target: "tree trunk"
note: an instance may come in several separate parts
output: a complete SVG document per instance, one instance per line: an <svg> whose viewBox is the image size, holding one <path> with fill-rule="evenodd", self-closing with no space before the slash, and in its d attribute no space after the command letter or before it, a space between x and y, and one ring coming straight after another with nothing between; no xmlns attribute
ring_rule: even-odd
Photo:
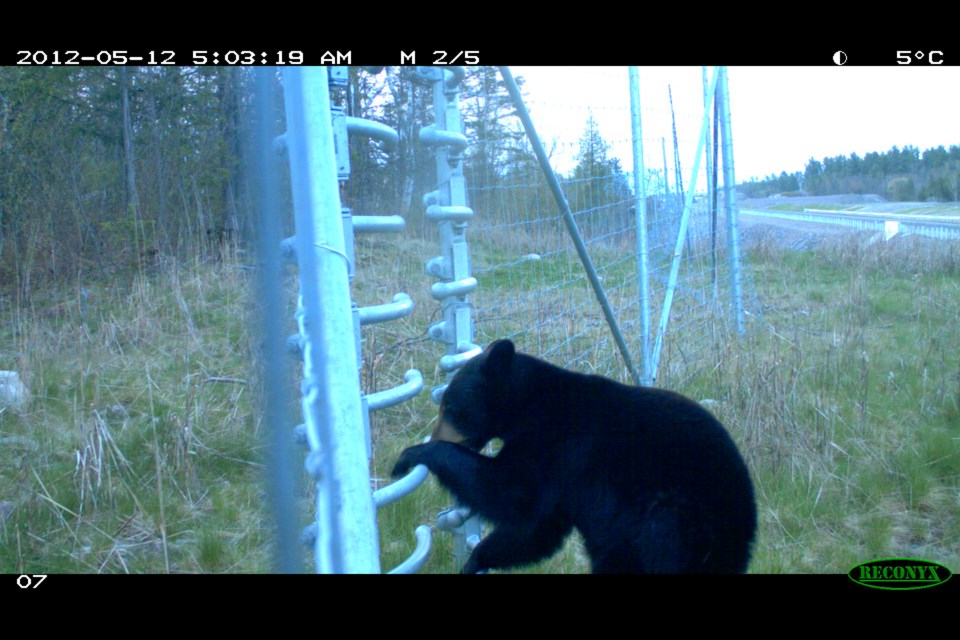
<svg viewBox="0 0 960 640"><path fill-rule="evenodd" d="M137 225L140 220L140 208L136 182L135 160L131 120L130 99L129 93L130 89L128 72L126 67L120 67L121 100L122 104L122 132L126 186L126 204L128 213Z"/></svg>

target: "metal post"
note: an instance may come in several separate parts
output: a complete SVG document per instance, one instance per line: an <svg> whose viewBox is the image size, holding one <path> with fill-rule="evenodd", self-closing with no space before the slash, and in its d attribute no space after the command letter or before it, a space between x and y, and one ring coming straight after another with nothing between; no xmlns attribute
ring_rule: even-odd
<svg viewBox="0 0 960 640"><path fill-rule="evenodd" d="M551 166L548 158L523 101L518 87L508 67L502 65L499 69L516 108L540 165L563 216L564 221L585 271L603 312L606 320L623 359L635 382L641 385L641 377L633 361L613 311L598 277L597 273L575 221L558 179Z"/></svg>
<svg viewBox="0 0 960 640"><path fill-rule="evenodd" d="M671 195L669 186L668 169L665 147L665 138L661 136L661 142L663 163L664 203L665 214L669 213L670 208L667 203L671 201Z"/></svg>
<svg viewBox="0 0 960 640"><path fill-rule="evenodd" d="M661 136L661 144L663 167L663 188L654 226L656 230L655 236L658 248L666 236L668 236L671 225L669 224L671 211L670 204L672 201L669 184L668 170L665 147L665 138Z"/></svg>
<svg viewBox="0 0 960 640"><path fill-rule="evenodd" d="M440 358L440 368L447 372L447 383L469 359L483 352L474 342L471 306L466 296L477 287L477 281L471 274L471 264L466 234L467 224L474 214L467 204L466 184L463 173L463 153L469 142L463 131L459 101L459 86L465 75L464 67L437 68L417 67L414 80L433 88L434 123L422 129L419 134L421 143L434 147L436 156L437 190L425 195L426 218L438 224L441 254L429 260L426 265L426 273L440 280L431 286L431 296L441 303L441 320L428 327L428 336L445 344L445 355ZM438 517L438 526L453 533L455 562L462 568L482 534L482 524L478 517L466 518L453 522L443 512ZM433 390L432 399L439 404L446 387L446 382Z"/></svg>
<svg viewBox="0 0 960 640"><path fill-rule="evenodd" d="M370 488L356 350L353 339L354 323L349 287L349 268L342 222L328 83L328 68L283 69L287 131L286 142L290 165L297 234L297 258L300 269L301 307L298 311L304 366L302 405L310 448L305 465L317 483L317 514L316 567L320 573L379 573L379 552L373 500Z"/></svg>
<svg viewBox="0 0 960 640"><path fill-rule="evenodd" d="M646 205L647 198L646 181L643 153L639 85L639 72L637 67L629 67L629 74L633 144L634 183L635 203L635 221L637 240L641 326L641 365L642 369L641 382L645 385L652 385L653 378L650 366L650 306L648 260L648 245Z"/></svg>
<svg viewBox="0 0 960 640"><path fill-rule="evenodd" d="M726 67L720 67L720 80L717 88L720 105L720 124L722 136L723 172L725 205L728 217L728 237L731 266L731 287L735 326L738 333L742 335L745 331L742 298L741 264L738 225L738 212L736 203L732 129L731 124L728 81Z"/></svg>
<svg viewBox="0 0 960 640"><path fill-rule="evenodd" d="M276 529L276 541L273 547L273 571L280 573L302 573L303 566L298 538L297 514L293 499L296 493L295 457L288 428L289 420L286 414L287 398L284 381L287 377L285 364L283 331L279 311L282 307L279 256L276 251L280 243L278 205L279 184L276 158L273 150L274 102L273 98L275 69L256 69L255 101L256 107L256 125L255 140L256 174L253 179L257 187L259 217L257 238L258 257L261 262L258 281L259 302L263 305L261 332L264 346L262 370L264 394L263 411L269 455L267 462L267 488Z"/></svg>
<svg viewBox="0 0 960 640"><path fill-rule="evenodd" d="M708 122L707 129L707 136L705 152L706 158L706 165L707 201L711 224L710 230L711 242L711 280L714 300L717 300L717 272L715 239L716 235L716 215L713 203L713 195L715 187L713 183L713 169L712 152L713 146L711 138L711 126ZM704 108L709 110L714 101L714 96L708 92L708 77L707 66L702 66L702 75Z"/></svg>
<svg viewBox="0 0 960 640"><path fill-rule="evenodd" d="M690 184L686 194L677 240L663 306L660 323L654 348L652 369L653 379L657 376L663 341L669 321L669 317L679 272L683 249L687 232L692 203L696 187L696 181L706 137L706 132L709 120L709 110L705 108L697 150L695 154ZM719 68L714 73L709 90L712 95L718 83Z"/></svg>

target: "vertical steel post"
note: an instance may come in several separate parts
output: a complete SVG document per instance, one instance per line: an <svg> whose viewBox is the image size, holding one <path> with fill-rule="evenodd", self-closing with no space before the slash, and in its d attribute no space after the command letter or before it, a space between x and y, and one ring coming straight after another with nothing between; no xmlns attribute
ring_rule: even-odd
<svg viewBox="0 0 960 640"><path fill-rule="evenodd" d="M327 67L283 69L287 131L286 142L290 165L297 234L297 257L300 270L301 303L298 315L304 359L303 410L310 449L305 465L318 485L317 510L316 569L322 573L379 573L379 552L373 500L370 488L356 350L354 342L354 321L349 288L349 266L344 237L328 83Z"/></svg>
<svg viewBox="0 0 960 640"><path fill-rule="evenodd" d="M460 83L466 74L463 67L440 68L418 67L413 79L433 89L434 123L422 129L419 134L421 143L434 147L436 156L437 189L424 197L427 219L438 224L441 254L427 261L426 273L440 280L431 286L431 296L440 303L442 319L429 327L428 336L445 345L445 354L440 360L440 367L447 373L447 383L469 359L481 353L481 348L474 341L471 307L466 296L477 287L477 280L471 274L471 265L466 235L467 223L475 214L467 205L466 185L463 173L463 153L469 142L463 131L459 101ZM461 510L455 509L438 515L438 526L454 533L454 559L460 568L465 564L482 534L482 524L477 517L450 518L451 511L459 514ZM446 382L433 390L432 399L439 404L446 387Z"/></svg>
<svg viewBox="0 0 960 640"><path fill-rule="evenodd" d="M729 98L729 90L726 67L721 67L719 83L717 89L720 102L720 123L722 136L723 172L725 204L728 218L728 238L730 255L732 304L734 316L734 324L739 335L745 332L742 300L742 282L738 224L738 213L736 201L736 187L734 169L733 144Z"/></svg>
<svg viewBox="0 0 960 640"><path fill-rule="evenodd" d="M716 234L716 216L713 205L713 195L715 187L713 183L713 163L712 154L713 146L711 138L711 126L708 122L707 129L707 138L705 151L706 157L706 166L707 200L711 223L710 231L711 239L711 276L714 301L717 299L717 271L715 238ZM702 75L704 108L709 110L714 102L715 96L709 93L708 86L708 75L707 66L702 66Z"/></svg>
<svg viewBox="0 0 960 640"><path fill-rule="evenodd" d="M635 221L637 240L639 287L639 298L641 321L641 382L645 385L652 385L653 378L650 366L650 302L649 287L647 217L646 204L647 200L646 181L643 153L639 83L639 72L637 67L629 67L629 79L631 106L631 118L633 142L633 160L635 207Z"/></svg>
<svg viewBox="0 0 960 640"><path fill-rule="evenodd" d="M256 69L255 92L256 123L255 128L255 174L251 181L256 184L258 216L257 249L261 267L258 273L258 296L263 308L260 328L264 346L261 372L263 383L263 412L268 450L267 467L267 487L273 520L276 524L276 542L273 546L273 571L279 573L302 573L303 565L298 538L297 514L293 499L296 493L295 456L288 428L287 403L283 331L279 310L282 306L280 276L280 261L276 251L280 241L278 202L279 184L276 158L272 148L274 136L274 68Z"/></svg>
<svg viewBox="0 0 960 640"><path fill-rule="evenodd" d="M707 133L707 138L705 150L706 156L706 171L707 191L709 195L713 188L712 177L712 160L711 153L712 149L711 138L711 126L708 121L706 133ZM704 109L709 109L713 102L714 96L709 93L709 83L707 67L703 65L702 70L702 81L703 91Z"/></svg>
<svg viewBox="0 0 960 640"><path fill-rule="evenodd" d="M668 169L665 147L665 138L661 136L661 141L663 164L664 188L664 214L669 213L670 208L668 204L671 200L671 195L669 186Z"/></svg>

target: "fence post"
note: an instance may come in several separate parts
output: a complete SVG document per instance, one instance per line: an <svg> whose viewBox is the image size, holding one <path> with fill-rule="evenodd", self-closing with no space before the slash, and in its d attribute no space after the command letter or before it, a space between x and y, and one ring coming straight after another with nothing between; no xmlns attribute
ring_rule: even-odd
<svg viewBox="0 0 960 640"><path fill-rule="evenodd" d="M286 408L288 399L284 382L287 376L283 351L283 329L279 311L282 307L280 264L277 248L280 243L279 209L278 205L279 185L277 164L273 147L275 69L256 69L255 92L256 117L255 150L258 219L257 252L261 267L258 274L258 297L263 309L260 328L264 346L261 371L264 398L262 407L268 451L267 462L267 486L274 521L276 525L276 542L273 546L273 571L280 573L299 573L303 572L302 551L297 539L297 516L294 500L296 491L295 454L288 430L289 424Z"/></svg>
<svg viewBox="0 0 960 640"><path fill-rule="evenodd" d="M304 367L302 406L310 450L305 465L317 484L316 570L321 573L379 573L379 546L370 483L355 340L343 338L355 335L354 315L349 288L350 261L344 237L327 67L283 69L284 94L287 125L286 146L290 165L296 229L296 255L301 277L297 316Z"/></svg>
<svg viewBox="0 0 960 640"><path fill-rule="evenodd" d="M440 254L426 262L426 273L440 281L431 286L431 296L441 304L441 320L428 327L428 336L445 345L445 355L440 358L440 368L447 373L447 383L469 359L481 353L481 348L474 343L474 327L467 295L477 287L477 281L471 274L471 263L466 235L467 223L475 214L468 206L462 159L468 140L463 131L459 102L460 83L466 75L463 67L438 68L416 67L414 80L433 89L434 123L419 131L420 142L436 149L437 189L425 195L423 199L427 219L439 226ZM462 568L482 534L482 525L477 517L451 518L450 513L463 514L460 508L439 514L438 525L454 534L454 553L456 564ZM440 404L446 383L433 389L431 399Z"/></svg>
<svg viewBox="0 0 960 640"><path fill-rule="evenodd" d="M647 203L646 180L643 151L638 67L629 67L629 77L633 147L633 162L635 205L635 222L637 237L639 288L639 298L641 321L641 382L645 385L652 385L653 379L650 364L650 304L648 262L649 256L648 252Z"/></svg>
<svg viewBox="0 0 960 640"><path fill-rule="evenodd" d="M716 301L718 297L717 267L716 252L716 225L717 219L715 203L715 197L716 187L713 176L714 168L713 161L714 146L711 138L711 126L708 122L707 128L706 153L706 194L710 219L711 257L711 282L713 299ZM702 66L702 77L704 108L709 109L716 104L715 96L709 93L707 66ZM712 133L717 134L716 123L714 123Z"/></svg>
<svg viewBox="0 0 960 640"><path fill-rule="evenodd" d="M732 304L734 316L734 324L738 333L742 335L745 331L742 301L742 280L738 225L738 212L736 202L736 185L734 171L733 144L729 98L729 91L726 67L721 67L717 90L720 103L720 123L722 138L722 154L725 203L728 219L728 237L730 256Z"/></svg>

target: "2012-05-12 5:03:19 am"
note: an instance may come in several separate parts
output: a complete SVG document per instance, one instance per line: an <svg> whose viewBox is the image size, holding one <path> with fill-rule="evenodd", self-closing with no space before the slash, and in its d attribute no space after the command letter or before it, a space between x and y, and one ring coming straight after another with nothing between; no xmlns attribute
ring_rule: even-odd
<svg viewBox="0 0 960 640"><path fill-rule="evenodd" d="M186 64L202 66L207 65L300 65L305 63L304 51L268 51L235 50L224 51L194 50L188 54L171 50L134 52L126 50L102 50L89 53L77 50L21 50L16 52L16 64L30 66L62 65L66 66L99 64L100 65L169 65Z"/></svg>

